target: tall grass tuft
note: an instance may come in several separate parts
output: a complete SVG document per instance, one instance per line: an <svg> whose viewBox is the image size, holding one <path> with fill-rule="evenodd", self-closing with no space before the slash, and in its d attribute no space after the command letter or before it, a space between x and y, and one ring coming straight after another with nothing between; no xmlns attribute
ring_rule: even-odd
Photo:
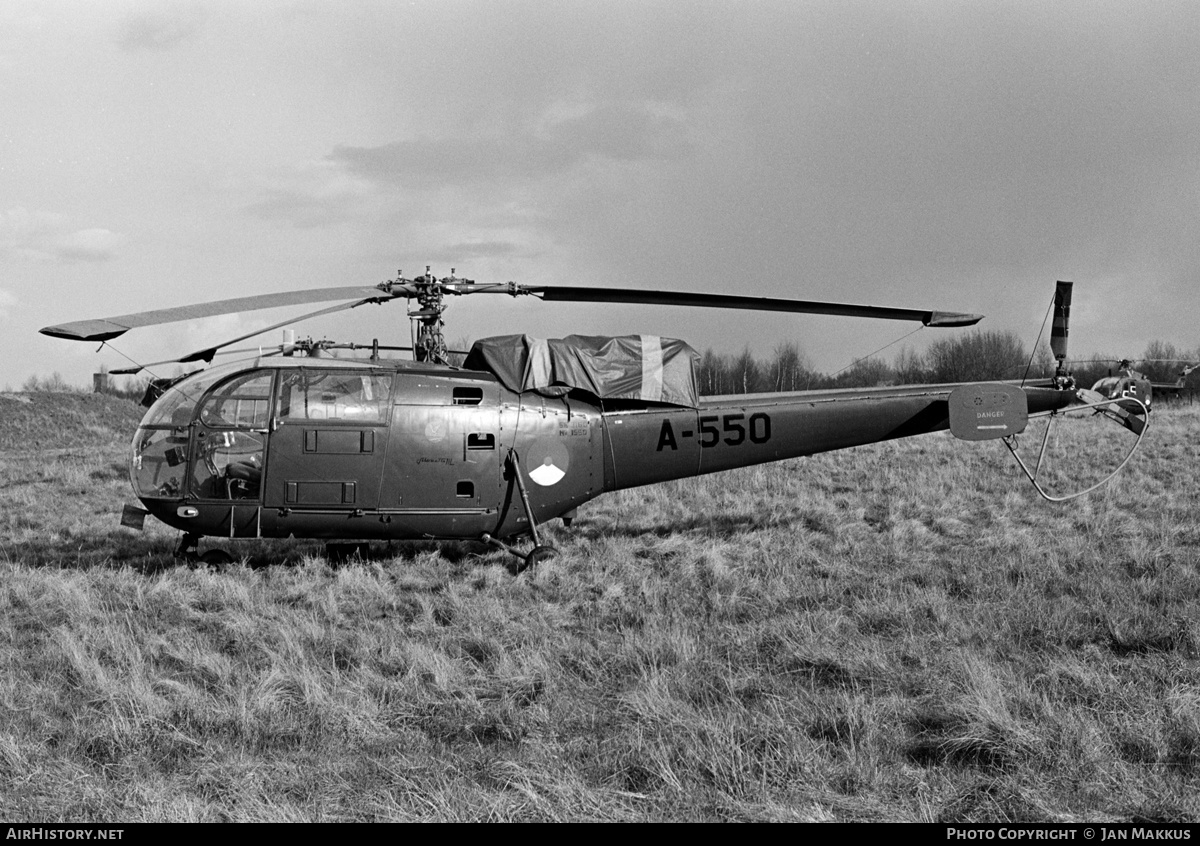
<svg viewBox="0 0 1200 846"><path fill-rule="evenodd" d="M274 541L227 544L239 562L219 572L177 566L170 553L178 538L160 526L138 535L116 526L126 484L122 463L133 408L119 400L62 394L2 405L51 407L71 424L48 429L32 412L12 411L0 427L0 817L33 820L360 821L1185 821L1200 818L1200 614L1200 518L1195 511L1200 414L1186 406L1157 410L1145 451L1123 475L1088 497L1060 507L1039 500L998 448L930 436L606 496L584 508L572 528L544 527L561 556L514 579L503 555L471 544L378 546L359 560L331 562L318 544ZM1088 424L1063 430L1058 446L1084 476L1108 448Z"/></svg>

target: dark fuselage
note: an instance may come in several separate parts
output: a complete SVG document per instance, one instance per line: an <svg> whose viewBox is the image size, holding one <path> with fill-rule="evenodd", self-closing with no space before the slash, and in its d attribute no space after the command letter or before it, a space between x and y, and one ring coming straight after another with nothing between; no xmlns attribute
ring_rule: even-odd
<svg viewBox="0 0 1200 846"><path fill-rule="evenodd" d="M510 537L530 530L517 482L523 482L535 522L559 517L605 492L940 430L948 427L947 398L954 385L708 397L696 408L600 400L577 391L561 397L513 393L488 373L407 362L269 358L250 366L227 365L179 382L150 408L134 440L131 473L135 489L147 510L168 524L198 536L386 539ZM1068 405L1071 393L1047 388L1026 388L1031 414Z"/></svg>

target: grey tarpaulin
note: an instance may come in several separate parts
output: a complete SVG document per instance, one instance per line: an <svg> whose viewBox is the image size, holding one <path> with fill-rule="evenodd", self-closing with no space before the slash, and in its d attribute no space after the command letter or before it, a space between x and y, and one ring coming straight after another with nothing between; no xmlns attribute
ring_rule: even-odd
<svg viewBox="0 0 1200 846"><path fill-rule="evenodd" d="M575 388L587 391L603 399L626 399L693 407L699 406L695 371L700 358L695 350L681 340L649 335L602 337L572 335L562 339L538 339L523 335L509 335L482 339L474 343L464 363L465 368L493 373L509 389L518 392L532 391L551 396L560 396Z"/></svg>

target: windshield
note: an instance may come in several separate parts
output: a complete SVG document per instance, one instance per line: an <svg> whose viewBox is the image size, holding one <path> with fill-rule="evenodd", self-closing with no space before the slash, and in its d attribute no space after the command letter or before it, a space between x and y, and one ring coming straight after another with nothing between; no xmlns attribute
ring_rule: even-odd
<svg viewBox="0 0 1200 846"><path fill-rule="evenodd" d="M196 406L200 399L215 383L228 374L228 370L220 368L215 370L207 370L192 374L167 389L148 411L141 422L141 427L158 427L185 426L190 423Z"/></svg>
<svg viewBox="0 0 1200 846"><path fill-rule="evenodd" d="M190 375L166 390L145 415L132 443L131 480L137 494L144 498L176 498L186 494L233 499L256 497L262 461L262 438L247 431L227 431L208 436L207 429L245 430L267 426L272 392L273 372L266 369L240 373L238 367L223 366ZM199 414L202 435L193 439L193 423ZM192 467L191 484L187 484L189 463Z"/></svg>

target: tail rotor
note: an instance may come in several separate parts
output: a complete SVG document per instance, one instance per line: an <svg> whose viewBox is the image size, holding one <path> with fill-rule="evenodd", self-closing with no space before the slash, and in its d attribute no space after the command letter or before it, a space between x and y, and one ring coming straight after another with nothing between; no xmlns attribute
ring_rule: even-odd
<svg viewBox="0 0 1200 846"><path fill-rule="evenodd" d="M1057 281L1055 290L1053 310L1053 318L1050 339L1051 350L1057 362L1056 381L1065 382L1069 375L1066 369L1069 327L1069 318L1073 283L1068 281Z"/></svg>

